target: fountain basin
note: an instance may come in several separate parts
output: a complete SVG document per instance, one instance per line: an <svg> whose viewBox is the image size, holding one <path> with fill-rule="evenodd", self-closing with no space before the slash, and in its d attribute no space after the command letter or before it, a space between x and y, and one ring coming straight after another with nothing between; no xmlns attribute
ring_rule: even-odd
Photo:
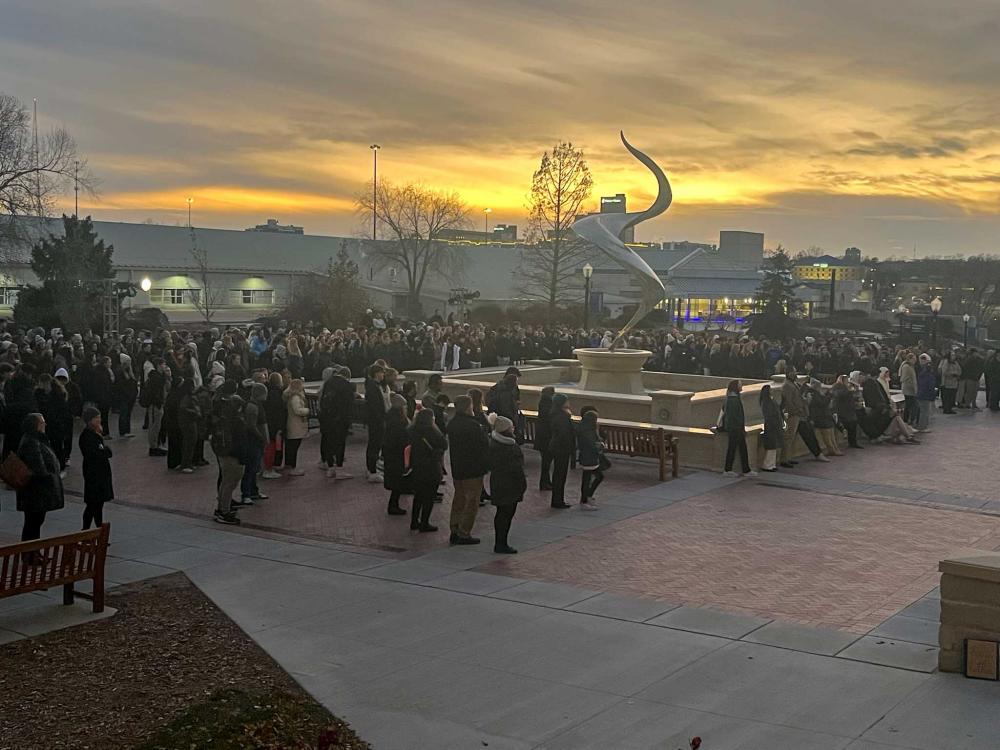
<svg viewBox="0 0 1000 750"><path fill-rule="evenodd" d="M642 378L642 366L652 355L651 351L628 349L611 350L596 348L582 348L573 350L582 368L579 389L587 391L598 391L610 393L638 395L647 395Z"/></svg>

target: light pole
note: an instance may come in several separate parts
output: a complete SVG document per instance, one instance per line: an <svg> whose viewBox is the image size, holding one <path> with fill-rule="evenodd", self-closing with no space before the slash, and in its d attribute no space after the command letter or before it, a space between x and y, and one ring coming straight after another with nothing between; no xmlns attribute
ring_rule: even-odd
<svg viewBox="0 0 1000 750"><path fill-rule="evenodd" d="M191 213L192 209L193 197L187 197L186 201L188 208L188 227L192 229L192 222Z"/></svg>
<svg viewBox="0 0 1000 750"><path fill-rule="evenodd" d="M900 304L897 311L899 316L899 337L901 342L903 338L904 322L904 317L907 313L907 309L904 304Z"/></svg>
<svg viewBox="0 0 1000 750"><path fill-rule="evenodd" d="M938 324L938 316L942 307L942 301L939 296L936 296L930 303L930 307L932 314L932 326L931 339L932 348L936 350L937 341L936 343Z"/></svg>
<svg viewBox="0 0 1000 750"><path fill-rule="evenodd" d="M488 243L489 237L489 216L493 209L488 207L484 209L484 217L485 223L484 238Z"/></svg>
<svg viewBox="0 0 1000 750"><path fill-rule="evenodd" d="M967 313L963 315L963 321L964 325L963 332L963 348L968 348L968 330L970 319L970 315Z"/></svg>
<svg viewBox="0 0 1000 750"><path fill-rule="evenodd" d="M591 287L591 280L594 268L588 263L583 266L582 271L585 282L585 292L584 307L583 326L586 333L589 329L589 317L590 309Z"/></svg>
<svg viewBox="0 0 1000 750"><path fill-rule="evenodd" d="M373 192L372 241L376 240L377 202L377 153L380 148L380 144L373 144L369 147L373 154Z"/></svg>

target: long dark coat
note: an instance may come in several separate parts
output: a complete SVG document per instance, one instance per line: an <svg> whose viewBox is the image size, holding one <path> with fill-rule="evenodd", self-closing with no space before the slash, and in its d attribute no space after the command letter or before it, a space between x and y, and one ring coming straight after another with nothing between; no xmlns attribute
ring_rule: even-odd
<svg viewBox="0 0 1000 750"><path fill-rule="evenodd" d="M60 465L57 457L49 445L44 433L30 431L22 436L16 452L32 473L32 477L25 487L16 492L16 506L18 511L27 512L39 512L57 510L64 507L64 497L62 481L59 475Z"/></svg>
<svg viewBox="0 0 1000 750"><path fill-rule="evenodd" d="M783 420L780 408L771 397L760 401L764 424L764 428L761 438L762 445L765 450L780 450L783 446Z"/></svg>
<svg viewBox="0 0 1000 750"><path fill-rule="evenodd" d="M527 488L523 454L519 445L514 441L509 443L498 441L495 437L491 437L489 446L490 486L490 494L492 505L499 507L508 507L521 501Z"/></svg>
<svg viewBox="0 0 1000 750"><path fill-rule="evenodd" d="M78 441L80 450L83 457L82 469L84 481L84 502L88 504L93 503L103 503L113 499L114 495L110 460L112 453L109 447L105 444L102 434L86 427L81 433Z"/></svg>
<svg viewBox="0 0 1000 750"><path fill-rule="evenodd" d="M388 490L408 494L412 492L412 486L406 474L405 467L405 449L410 444L409 431L406 422L396 418L394 413L390 411L386 421L386 427L382 446L384 487Z"/></svg>

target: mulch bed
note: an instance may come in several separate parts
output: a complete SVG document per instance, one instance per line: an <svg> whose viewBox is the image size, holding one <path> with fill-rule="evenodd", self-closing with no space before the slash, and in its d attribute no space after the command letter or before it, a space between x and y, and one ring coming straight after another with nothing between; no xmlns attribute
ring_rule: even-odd
<svg viewBox="0 0 1000 750"><path fill-rule="evenodd" d="M182 572L110 589L105 602L119 611L113 617L0 646L0 750L110 750L118 748L174 750L195 748L285 750L371 750L346 724L330 714L295 683L293 679L189 581Z"/></svg>

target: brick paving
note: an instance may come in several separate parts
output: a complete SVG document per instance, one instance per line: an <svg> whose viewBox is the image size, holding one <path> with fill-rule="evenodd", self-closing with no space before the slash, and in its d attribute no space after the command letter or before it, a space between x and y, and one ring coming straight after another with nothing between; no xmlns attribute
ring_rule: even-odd
<svg viewBox="0 0 1000 750"><path fill-rule="evenodd" d="M599 590L659 599L681 604L712 607L801 623L865 632L937 585L936 565L942 557L958 549L996 543L1000 519L982 515L773 488L746 481L571 538L480 568L484 572L568 583Z"/></svg>
<svg viewBox="0 0 1000 750"><path fill-rule="evenodd" d="M349 441L345 466L354 479L334 481L316 467L319 460L319 435L314 431L303 443L299 455L299 465L307 473L301 477L285 477L275 480L260 480L259 485L270 498L238 512L245 525L319 539L381 549L423 552L446 545L451 493L450 483L444 488L445 501L435 506L431 521L441 529L437 534L420 534L409 530L408 516L389 517L386 513L387 491L379 484L368 484L364 477L365 432L361 429ZM129 504L210 518L216 506L215 497L216 468L209 448L205 446L212 464L188 476L167 470L165 458L149 458L144 432L135 438L111 440L116 498ZM653 462L628 462L607 475L606 487L617 494L641 489L657 482L657 468ZM548 495L531 490L520 507L514 524L529 519L540 519L552 515ZM74 454L65 482L68 490L82 494L78 452ZM533 449L525 448L529 487L537 487L538 455ZM492 532L493 507L481 508L476 525L477 533ZM570 475L569 500L578 496L579 473ZM402 506L409 509L410 497L403 497Z"/></svg>

